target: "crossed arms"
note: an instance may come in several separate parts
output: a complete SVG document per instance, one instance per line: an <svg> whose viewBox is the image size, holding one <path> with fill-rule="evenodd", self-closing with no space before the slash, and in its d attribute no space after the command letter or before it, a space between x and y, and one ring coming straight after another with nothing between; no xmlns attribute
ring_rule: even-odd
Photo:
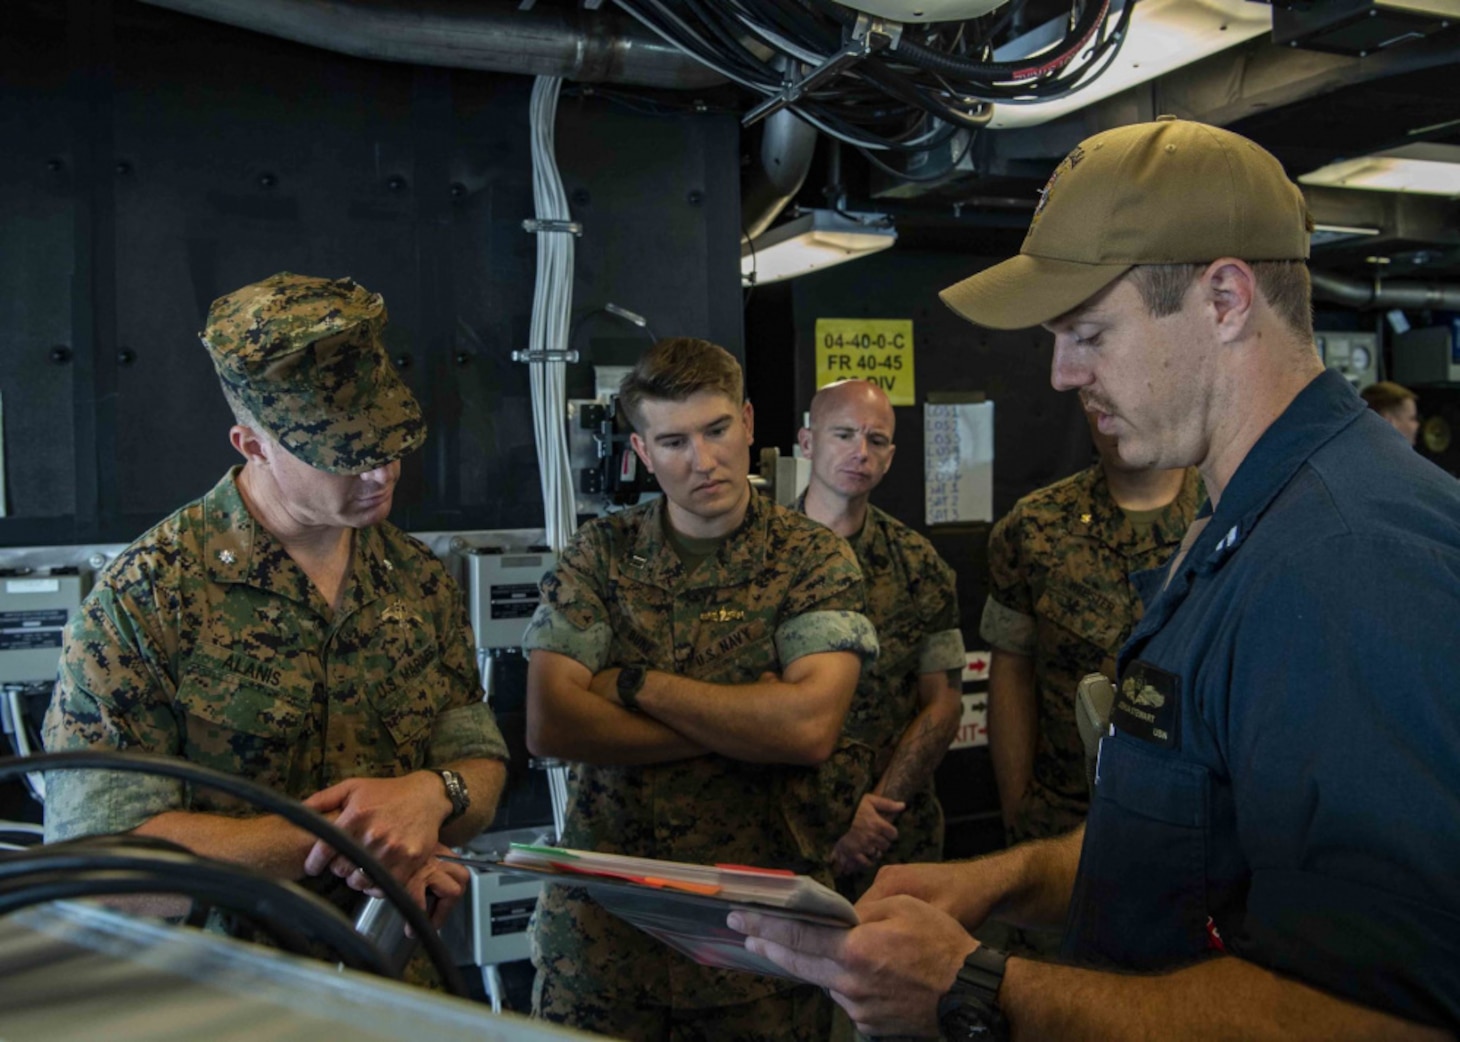
<svg viewBox="0 0 1460 1042"><path fill-rule="evenodd" d="M728 685L707 683L651 669L637 698L638 713L624 708L617 697L618 668L607 668L595 674L577 660L557 652L537 648L531 652L528 677L527 745L534 754L597 764L648 764L669 762L712 753L743 761L813 765L824 761L833 752L860 672L860 655L847 650L806 654L788 664L780 676L766 672L755 683Z"/></svg>

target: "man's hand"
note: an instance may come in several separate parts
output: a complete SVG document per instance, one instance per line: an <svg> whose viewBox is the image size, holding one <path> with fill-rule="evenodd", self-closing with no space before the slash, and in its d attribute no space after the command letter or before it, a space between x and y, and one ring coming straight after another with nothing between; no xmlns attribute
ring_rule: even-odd
<svg viewBox="0 0 1460 1042"><path fill-rule="evenodd" d="M618 697L617 686L618 675L621 671L620 667L610 667L593 675L589 683L589 690L615 705L622 705Z"/></svg>
<svg viewBox="0 0 1460 1042"><path fill-rule="evenodd" d="M903 895L869 903L865 899L857 905L863 923L849 930L812 925L776 916L744 912L731 913L727 921L730 928L747 934L746 948L771 960L790 974L824 988L845 1011L861 1033L871 1036L893 1035L938 1036L937 1005L950 988L965 958L978 945L954 919L925 903Z"/></svg>
<svg viewBox="0 0 1460 1042"><path fill-rule="evenodd" d="M420 771L397 778L358 778L346 780L310 796L303 804L321 813L339 812L334 824L364 846L401 883L406 884L435 856L441 824L452 808L439 777L432 772ZM318 875L327 870L344 879L353 890L369 890L375 884L355 865L321 840L312 846L303 864L306 875Z"/></svg>
<svg viewBox="0 0 1460 1042"><path fill-rule="evenodd" d="M449 847L439 843L428 860L404 885L411 897L427 914L434 927L440 928L469 886L470 869L458 863L439 860L438 855L452 853ZM373 896L382 896L376 890L366 891ZM408 936L414 935L408 924L405 929Z"/></svg>
<svg viewBox="0 0 1460 1042"><path fill-rule="evenodd" d="M855 816L848 830L834 845L830 858L833 871L838 875L847 875L872 868L885 854L890 845L896 840L898 832L892 822L907 804L869 792L859 802Z"/></svg>
<svg viewBox="0 0 1460 1042"><path fill-rule="evenodd" d="M856 906L861 914L862 908L898 895L913 897L952 917L969 930L975 929L987 919L1000 895L992 889L981 885L980 861L964 862L911 864L884 866Z"/></svg>

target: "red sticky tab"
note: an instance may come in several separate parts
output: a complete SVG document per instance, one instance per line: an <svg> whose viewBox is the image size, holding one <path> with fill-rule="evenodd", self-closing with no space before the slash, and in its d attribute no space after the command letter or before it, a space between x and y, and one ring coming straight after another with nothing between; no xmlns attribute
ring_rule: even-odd
<svg viewBox="0 0 1460 1042"><path fill-rule="evenodd" d="M1212 917L1209 916L1206 921L1207 940L1209 949L1221 952L1225 952L1225 945L1222 939L1219 931Z"/></svg>
<svg viewBox="0 0 1460 1042"><path fill-rule="evenodd" d="M792 870L765 868L763 867L733 864L718 863L714 866L718 869L784 877L793 877L797 874Z"/></svg>

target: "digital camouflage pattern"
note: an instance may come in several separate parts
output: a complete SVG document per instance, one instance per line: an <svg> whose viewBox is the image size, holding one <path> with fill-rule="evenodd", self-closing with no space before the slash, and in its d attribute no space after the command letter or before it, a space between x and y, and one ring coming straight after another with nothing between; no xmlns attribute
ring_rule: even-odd
<svg viewBox="0 0 1460 1042"><path fill-rule="evenodd" d="M876 652L875 635L864 615L861 573L848 545L817 523L753 494L745 520L689 577L665 537L663 498L582 527L542 586L542 601L527 631L524 647L568 655L596 673L607 667L638 664L712 683L749 684L807 654L848 649L870 659ZM827 865L805 862L806 807L788 786L814 769L742 762L715 755L648 767L573 764L563 845L612 853L705 863L730 863L799 869L830 883ZM641 1006L701 1009L749 1002L794 987L790 981L700 966L598 907L577 890L548 886L533 924L533 957L538 969L539 1013L597 1031L604 996Z"/></svg>
<svg viewBox="0 0 1460 1042"><path fill-rule="evenodd" d="M1011 843L1062 833L1084 822L1089 802L1084 753L1074 716L1074 693L1081 677L1096 670L1114 677L1115 657L1142 614L1142 605L1128 575L1163 564L1174 554L1204 495L1197 471L1189 469L1180 493L1142 534L1112 498L1103 470L1098 464L1025 497L992 530L989 547L990 587L980 631L991 646L1034 658L1039 731L1031 783L1015 822L1007 829Z"/></svg>
<svg viewBox="0 0 1460 1042"><path fill-rule="evenodd" d="M863 528L850 542L861 567L867 592L866 613L878 634L878 660L865 666L835 754L817 772L818 793L808 801L827 815L817 849L824 858L849 826L861 799L881 779L904 732L921 710L919 679L923 674L963 669L967 658L959 623L955 573L925 537L870 503ZM886 864L942 860L944 819L931 778L925 788L911 797L895 821L898 837L881 860ZM876 869L837 881L847 896L858 896L871 884ZM804 511L804 493L796 506Z"/></svg>
<svg viewBox="0 0 1460 1042"><path fill-rule="evenodd" d="M506 748L481 691L468 617L457 587L425 546L388 523L357 531L352 570L340 609L334 615L306 575L246 509L235 484L236 467L208 495L176 512L127 548L102 575L65 632L60 673L44 727L46 749L112 748L172 755L257 782L299 799L347 778L396 776L425 766L472 758L506 758ZM174 809L243 815L251 810L231 797L166 778L68 770L47 775L46 839L129 830L162 811Z"/></svg>
<svg viewBox="0 0 1460 1042"><path fill-rule="evenodd" d="M231 405L243 407L280 445L312 466L331 473L358 474L383 466L411 452L425 440L426 428L419 405L387 356L381 338L388 317L383 300L349 279L325 279L283 272L219 298L211 306L201 339L211 356Z"/></svg>
<svg viewBox="0 0 1460 1042"><path fill-rule="evenodd" d="M649 1001L641 988L617 989L611 981L596 980L603 990L589 992L580 980L572 982L579 990L572 991L561 977L538 975L533 1008L548 1011L549 1020L562 1021L572 1012L594 1025L596 1034L632 1042L792 1042L828 1042L832 1027L833 1005L818 986L787 984L787 989L746 1003L693 1009L669 1009Z"/></svg>

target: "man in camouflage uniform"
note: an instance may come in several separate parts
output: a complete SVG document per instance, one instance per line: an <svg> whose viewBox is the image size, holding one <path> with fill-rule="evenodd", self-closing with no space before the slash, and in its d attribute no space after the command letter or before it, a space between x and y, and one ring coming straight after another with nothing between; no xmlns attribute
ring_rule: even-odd
<svg viewBox="0 0 1460 1042"><path fill-rule="evenodd" d="M1093 466L1022 498L994 527L989 543L990 585L980 632L991 647L989 741L1009 843L1064 834L1084 821L1089 802L1084 750L1076 725L1073 695L1082 676L1098 671L1114 678L1116 654L1141 616L1141 601L1128 575L1163 564L1174 554L1203 496L1197 470L1139 470L1122 464L1113 440L1090 424L1099 459Z"/></svg>
<svg viewBox="0 0 1460 1042"><path fill-rule="evenodd" d="M60 673L44 728L47 749L112 748L172 755L264 784L314 807L371 850L424 907L434 895L438 920L462 890L463 875L435 859L441 843L463 842L491 821L505 776L505 746L482 696L469 624L458 589L426 547L386 522L402 457L425 439L420 408L386 357L380 335L387 318L382 299L351 282L281 273L215 301L203 336L236 419L229 440L244 458L206 495L170 516L127 548L106 570L66 630ZM148 775L69 770L49 775L45 821L48 840L131 830L286 878L304 878L339 903L372 885L354 865L303 831L225 795Z"/></svg>
<svg viewBox="0 0 1460 1042"><path fill-rule="evenodd" d="M622 384L620 402L633 426L632 446L664 490L664 497L594 522L580 531L542 587L542 601L528 629L528 746L534 753L573 761L564 846L698 863L730 863L811 871L829 884L827 866L804 862L810 779L836 746L862 662L876 653L875 633L863 613L862 578L849 546L820 525L758 496L747 482L753 418L738 364L725 350L704 341L671 338L653 346ZM830 1005L818 989L789 981L698 965L600 908L578 889L547 887L533 926L534 1013L548 1019L629 1040L823 1040L830 1028Z"/></svg>
<svg viewBox="0 0 1460 1042"><path fill-rule="evenodd" d="M853 899L865 891L880 863L935 861L942 858L943 818L933 785L933 773L956 732L961 715L961 676L966 656L959 624L954 573L924 537L869 503L869 496L887 473L894 454L895 413L885 391L869 382L852 380L825 386L810 401L810 426L799 431L799 445L812 467L809 485L799 504L801 510L850 542L862 568L867 591L867 614L878 633L879 659L863 671L836 756L823 768L826 807L837 813L832 822L831 857L841 890Z"/></svg>

